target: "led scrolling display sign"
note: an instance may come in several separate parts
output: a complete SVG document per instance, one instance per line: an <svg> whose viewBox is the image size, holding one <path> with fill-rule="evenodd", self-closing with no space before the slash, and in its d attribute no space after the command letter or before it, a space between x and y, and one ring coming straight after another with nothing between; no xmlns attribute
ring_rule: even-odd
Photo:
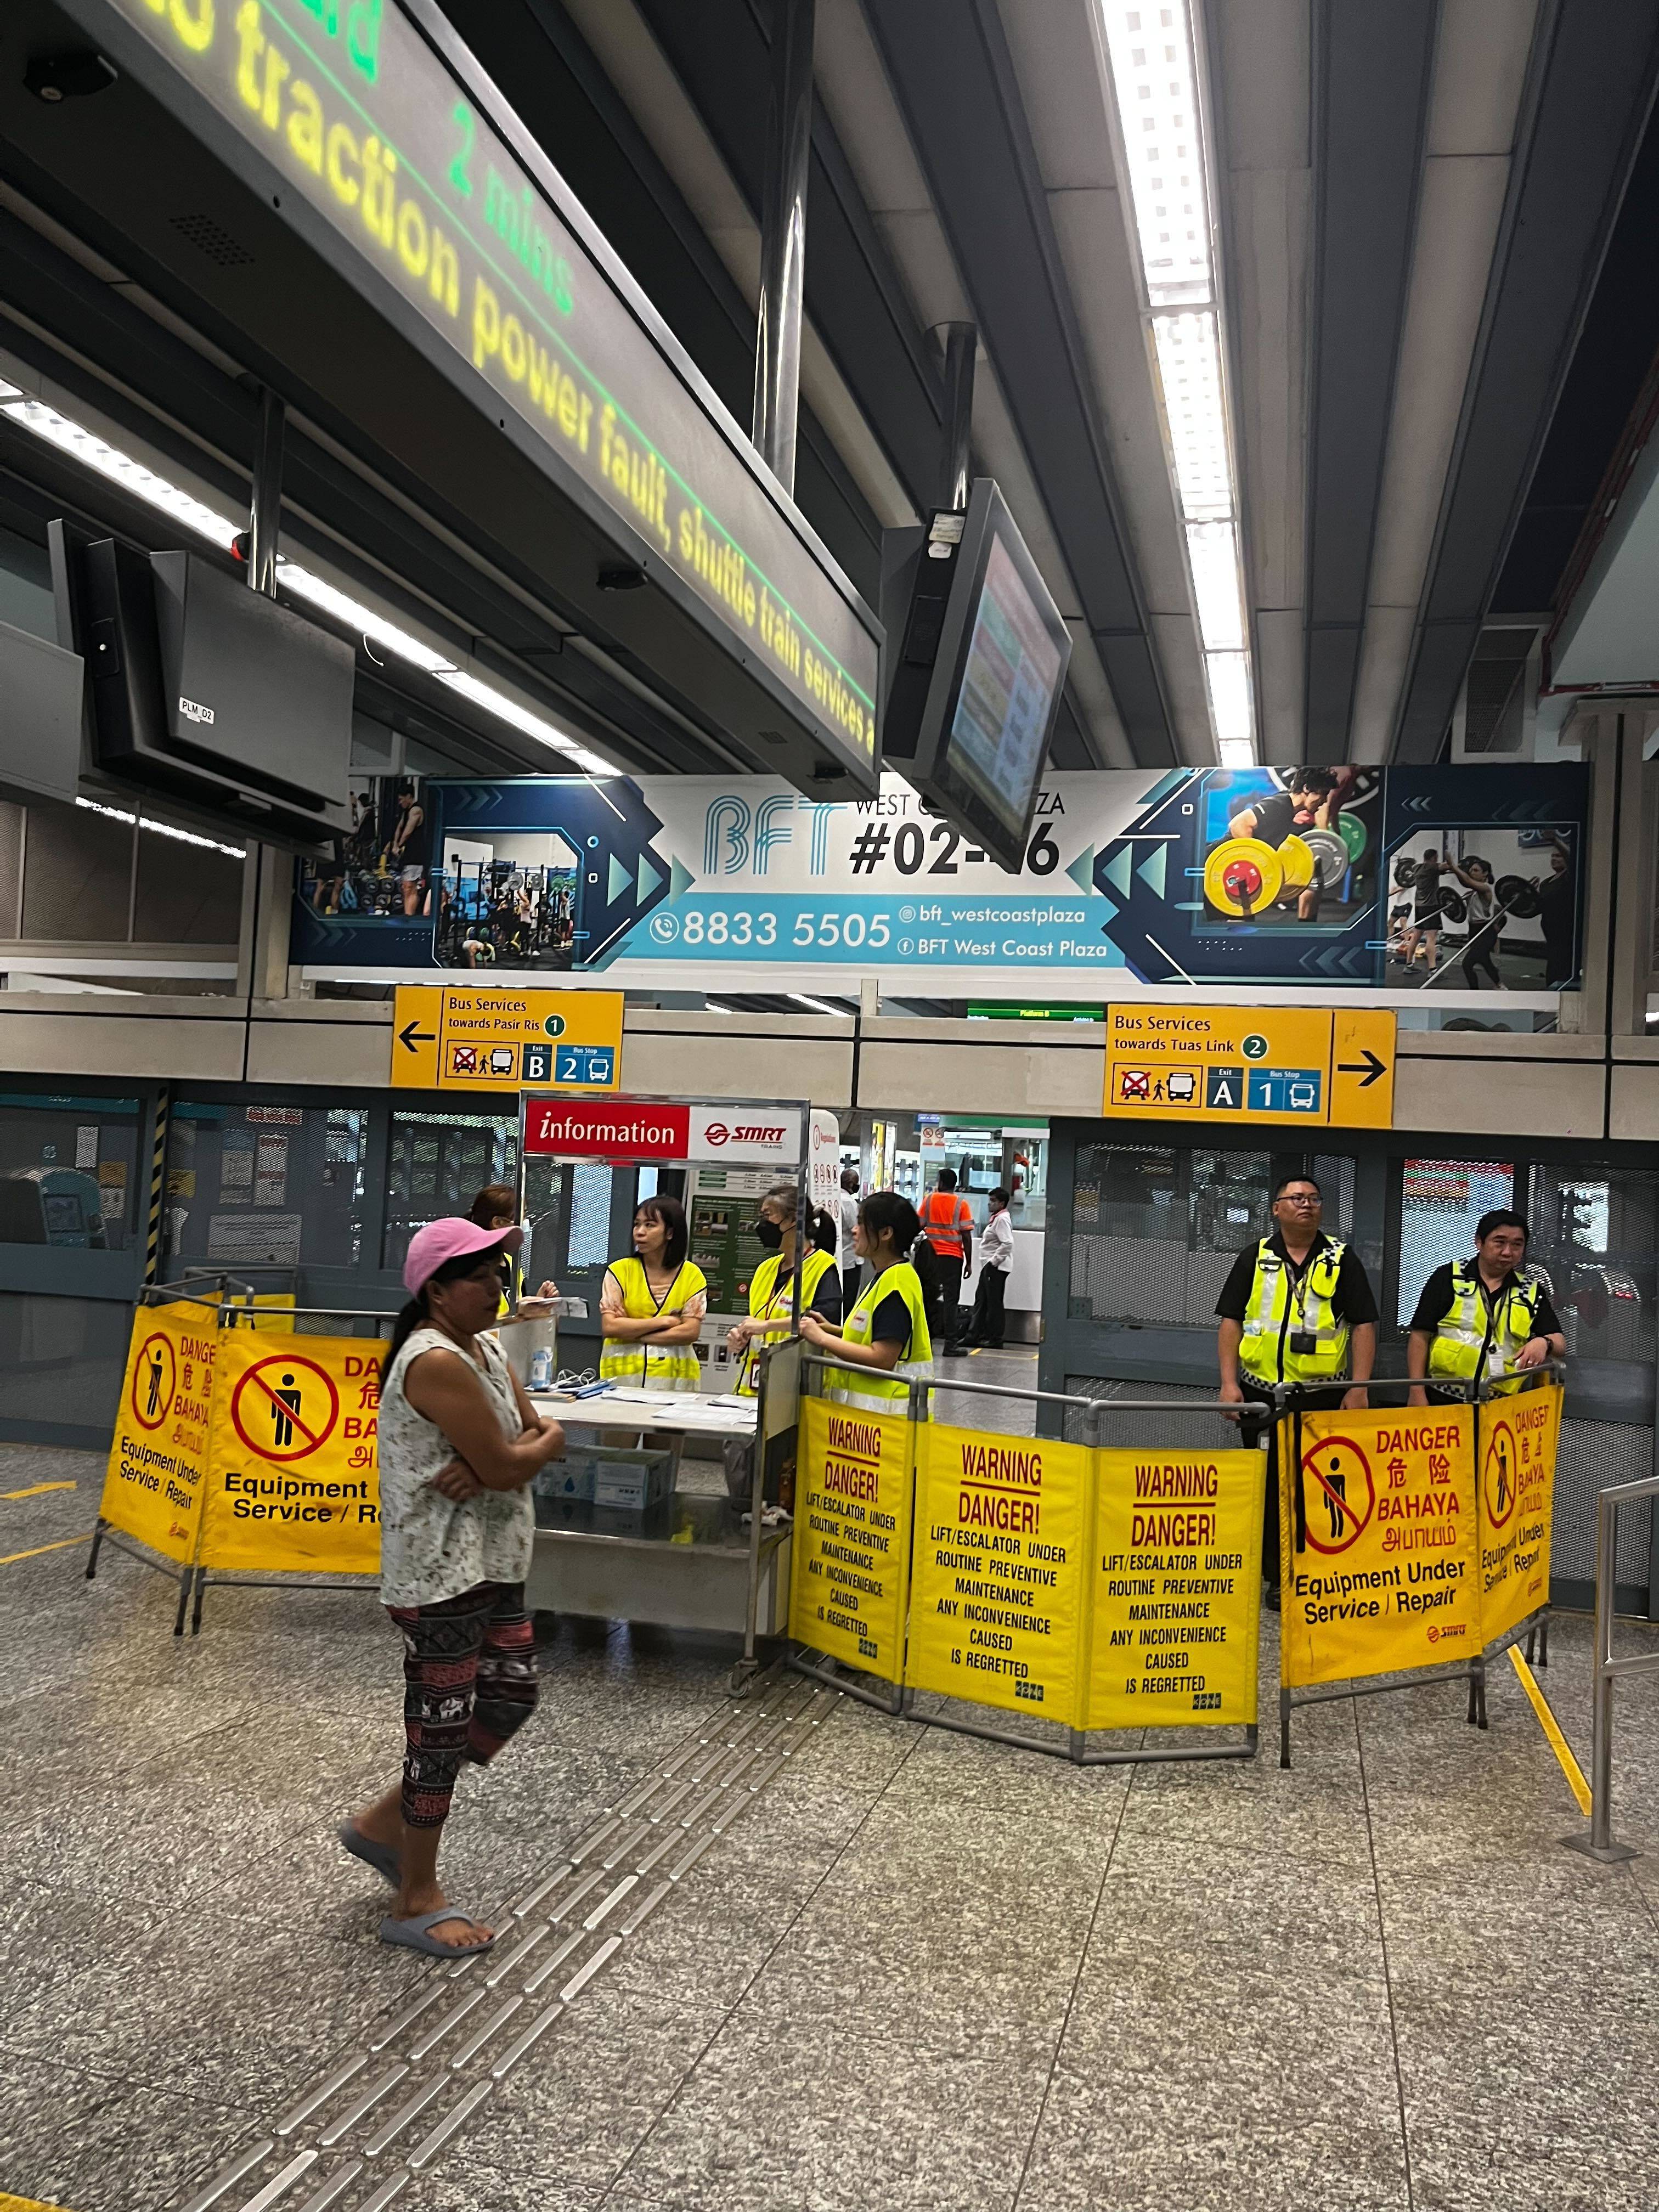
<svg viewBox="0 0 1659 2212"><path fill-rule="evenodd" d="M737 447L739 434L689 380L628 296L627 283L578 210L561 215L396 0L70 0L71 11L88 20L112 9L138 32L422 319L540 441L555 478L568 470L695 592L732 649L772 676L839 764L869 783L875 759L877 645L849 586L838 586L781 495Z"/></svg>

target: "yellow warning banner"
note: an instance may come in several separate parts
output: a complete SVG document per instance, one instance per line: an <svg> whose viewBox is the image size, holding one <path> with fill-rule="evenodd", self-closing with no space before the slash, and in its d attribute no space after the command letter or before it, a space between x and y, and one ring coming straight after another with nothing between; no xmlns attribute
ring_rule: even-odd
<svg viewBox="0 0 1659 2212"><path fill-rule="evenodd" d="M920 1431L907 1681L920 1688L1079 1726L1080 1647L1087 1504L1094 1453L1089 1447L925 1425Z"/></svg>
<svg viewBox="0 0 1659 2212"><path fill-rule="evenodd" d="M140 1305L136 1314L100 1510L105 1522L169 1559L183 1564L194 1555L206 1471L217 1335L216 1311L191 1301L160 1307Z"/></svg>
<svg viewBox="0 0 1659 2212"><path fill-rule="evenodd" d="M1294 1449L1295 1423L1288 1415L1281 1429L1281 1679L1290 1686L1468 1661L1481 1647L1473 1406L1414 1411L1358 1411L1303 1415L1299 1466Z"/></svg>
<svg viewBox="0 0 1659 2212"><path fill-rule="evenodd" d="M1145 1726L1256 1724L1261 1519L1267 1455L1261 1450L1235 1449L1209 1454L1104 1449L1098 1453L1090 1674L1083 1725L1091 1729Z"/></svg>
<svg viewBox="0 0 1659 2212"><path fill-rule="evenodd" d="M377 1438L380 1346L362 1340L292 1334L276 1351L263 1331L234 1329L221 1334L214 1395L210 1474L199 1557L204 1566L245 1571L376 1573L380 1562Z"/></svg>
<svg viewBox="0 0 1659 2212"><path fill-rule="evenodd" d="M1478 1408L1478 1444L1480 1470L1478 1499L1482 1640L1489 1644L1549 1601L1553 1486L1563 1393L1559 1384L1552 1381L1523 1394L1501 1395Z"/></svg>
<svg viewBox="0 0 1659 2212"><path fill-rule="evenodd" d="M870 1413L809 1398L802 1404L797 1468L790 1633L800 1644L894 1684L902 1679L906 1587L911 1536L910 1423L902 1416Z"/></svg>

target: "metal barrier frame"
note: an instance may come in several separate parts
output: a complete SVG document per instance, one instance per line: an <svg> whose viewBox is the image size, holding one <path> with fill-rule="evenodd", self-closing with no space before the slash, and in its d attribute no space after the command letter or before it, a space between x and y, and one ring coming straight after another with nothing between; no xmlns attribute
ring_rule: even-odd
<svg viewBox="0 0 1659 2212"><path fill-rule="evenodd" d="M1601 1489L1597 1499L1590 1823L1589 1831L1562 1838L1565 1847L1602 1863L1618 1863L1644 1855L1637 1847L1615 1842L1611 1830L1613 1685L1617 1676L1659 1673L1659 1651L1615 1657L1611 1645L1615 1616L1618 1517L1620 1505L1659 1496L1659 1477L1649 1477Z"/></svg>
<svg viewBox="0 0 1659 2212"><path fill-rule="evenodd" d="M1346 1687L1324 1686L1297 1692L1281 1682L1279 1692L1279 1768L1291 1769L1291 1716L1296 1709L1464 1680L1470 1683L1466 1722L1482 1731L1486 1730L1486 1662L1526 1637L1528 1660L1547 1667L1549 1606L1547 1602L1489 1644L1482 1644L1465 1666L1427 1668L1350 1682ZM1477 1385L1460 1384L1456 1402L1475 1406L1475 1484L1480 1485L1480 1408L1496 1396L1511 1397L1516 1393L1489 1380ZM1293 1424L1294 1470L1299 1473L1302 1462L1302 1419L1308 1393L1303 1386L1281 1387L1275 1394L1279 1413L1289 1412ZM1368 1395L1378 1390L1427 1389L1426 1382L1407 1377L1371 1377L1363 1384L1347 1383L1346 1388L1363 1388ZM1565 1364L1551 1358L1525 1373L1540 1379L1563 1381ZM1279 1477L1281 1499L1291 1472L1281 1464ZM1281 1603L1287 1561L1280 1558ZM1442 1392L1454 1387L1441 1382L1432 1386Z"/></svg>
<svg viewBox="0 0 1659 2212"><path fill-rule="evenodd" d="M200 1634L204 1590L210 1583L220 1587L361 1590L374 1588L377 1577L367 1576L311 1576L302 1572L277 1577L252 1575L235 1571L213 1572L198 1564L195 1555L176 1566L149 1552L140 1541L110 1526L100 1514L96 1518L84 1579L94 1580L100 1553L106 1543L148 1568L179 1583L179 1597L173 1634L182 1638L188 1610L192 1638ZM214 1310L216 1334L224 1329L307 1315L386 1323L397 1320L394 1310L332 1308L316 1304L274 1309L257 1308L230 1294L231 1288L246 1291L251 1287L228 1273L213 1276L219 1286L217 1296L205 1297L192 1280L143 1285L138 1295L138 1307L189 1302ZM204 1522L198 1519L196 1551L199 1553ZM386 1332L377 1327L374 1340L382 1340Z"/></svg>
<svg viewBox="0 0 1659 2212"><path fill-rule="evenodd" d="M1068 1727L1064 1742L1039 1738L1021 1729L917 1710L918 1690L900 1680L884 1694L866 1687L827 1655L801 1656L811 1649L791 1639L787 1662L794 1670L897 1717L1060 1759L1077 1766L1155 1764L1254 1759L1258 1753L1260 1727L1260 1604L1257 1601L1257 1719L1243 1726L1243 1741L1207 1745L1200 1741L1154 1749L1091 1744L1091 1735L1105 1733ZM911 1566L915 1535L916 1443L923 1425L931 1419L931 1396L940 1391L1079 1408L1085 1417L1087 1449L1100 1449L1104 1411L1205 1413L1228 1411L1224 1402L1168 1399L1100 1400L1031 1389L937 1378L909 1382L906 1409L910 1434L911 1542L904 1561L904 1642L908 1650ZM1091 1486L1085 1510L1085 1556L1089 1564L1080 1595L1079 1638L1085 1645L1092 1627L1092 1570L1098 1485ZM835 1364L830 1355L814 1354L802 1358L802 1371Z"/></svg>

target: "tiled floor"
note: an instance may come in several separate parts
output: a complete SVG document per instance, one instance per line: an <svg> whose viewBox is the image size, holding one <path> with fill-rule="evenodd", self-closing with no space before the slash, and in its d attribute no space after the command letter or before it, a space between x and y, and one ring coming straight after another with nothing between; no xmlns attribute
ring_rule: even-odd
<svg viewBox="0 0 1659 2212"><path fill-rule="evenodd" d="M397 2201L417 2212L1646 2212L1659 2198L1659 1681L1620 1685L1617 1828L1655 1855L1605 1869L1559 1848L1579 1816L1507 1660L1494 1668L1486 1735L1467 1729L1457 1684L1298 1714L1291 1772L1272 1763L1075 1770L889 1719L848 1700L441 2159ZM171 2212L422 1972L374 1941L380 1896L332 1842L333 1821L393 1768L399 1741L397 1646L376 1607L358 1595L211 1592L203 1639L174 1644L169 1585L118 1556L87 1586L78 1545L0 1566L0 1748L10 1807L0 1858L0 2189L84 2212ZM731 1652L716 1643L567 1623L548 1631L540 1714L495 1773L464 1786L449 1861L456 1895L486 1908L524 1881L722 1699ZM100 1469L74 1454L0 1451L0 1492L71 1480L77 1488L0 1501L0 1558L79 1537L91 1521ZM1559 1620L1547 1686L1580 1754L1588 1750L1587 1630ZM1271 1621L1263 1639L1263 1712L1276 1690Z"/></svg>

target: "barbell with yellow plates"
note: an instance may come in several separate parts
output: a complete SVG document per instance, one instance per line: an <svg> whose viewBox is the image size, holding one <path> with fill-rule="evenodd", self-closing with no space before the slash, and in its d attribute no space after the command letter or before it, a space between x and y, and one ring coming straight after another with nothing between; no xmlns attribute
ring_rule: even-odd
<svg viewBox="0 0 1659 2212"><path fill-rule="evenodd" d="M1216 846L1205 864L1204 884L1206 900L1212 908L1235 918L1246 919L1276 902L1285 885L1285 875L1279 854L1262 841L1249 838L1231 838Z"/></svg>
<svg viewBox="0 0 1659 2212"><path fill-rule="evenodd" d="M1310 884L1314 878L1316 860L1313 850L1301 836L1291 832L1280 843L1278 849L1285 890L1298 891Z"/></svg>

